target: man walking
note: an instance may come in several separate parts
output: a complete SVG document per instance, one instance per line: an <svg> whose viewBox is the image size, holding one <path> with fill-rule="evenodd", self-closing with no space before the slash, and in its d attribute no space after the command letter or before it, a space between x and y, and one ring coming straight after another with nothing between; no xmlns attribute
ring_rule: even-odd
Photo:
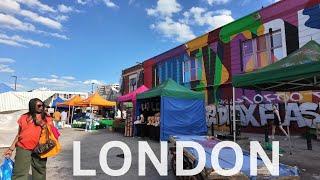
<svg viewBox="0 0 320 180"><path fill-rule="evenodd" d="M61 114L61 118L62 128L64 128L68 118L68 115L66 111L64 109Z"/></svg>

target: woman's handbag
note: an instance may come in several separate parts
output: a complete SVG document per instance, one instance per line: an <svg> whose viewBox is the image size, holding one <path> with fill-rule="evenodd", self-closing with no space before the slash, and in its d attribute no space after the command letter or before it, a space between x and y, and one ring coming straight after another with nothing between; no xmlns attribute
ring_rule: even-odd
<svg viewBox="0 0 320 180"><path fill-rule="evenodd" d="M41 129L45 131L46 140L45 143L43 143L39 142L39 143L35 148L33 151L35 153L39 155L46 153L53 149L56 145L55 140L54 142L51 138L50 140L49 133L49 129L47 125L44 125ZM41 142L41 138L40 136L40 140ZM42 131L41 134L42 136Z"/></svg>
<svg viewBox="0 0 320 180"><path fill-rule="evenodd" d="M60 153L61 149L61 146L59 142L55 137L53 133L52 128L54 126L48 126L49 139L55 143L55 146L49 151L45 153L41 154L40 153L40 158L44 158L53 157Z"/></svg>

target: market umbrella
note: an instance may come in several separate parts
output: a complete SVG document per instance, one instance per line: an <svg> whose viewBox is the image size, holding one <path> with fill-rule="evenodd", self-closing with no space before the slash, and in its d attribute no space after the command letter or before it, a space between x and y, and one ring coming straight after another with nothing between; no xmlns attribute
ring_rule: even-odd
<svg viewBox="0 0 320 180"><path fill-rule="evenodd" d="M63 106L61 107L65 106L69 107L68 118L70 115L70 111L72 106L72 116L73 116L74 106L82 106L78 104L84 100L78 95L75 96L68 100L62 103L58 103L57 106ZM72 120L72 118L74 117L71 117L71 122Z"/></svg>
<svg viewBox="0 0 320 180"><path fill-rule="evenodd" d="M63 102L64 103L58 103L57 106L78 106L79 103L83 101L83 99L78 95L75 96L68 100Z"/></svg>
<svg viewBox="0 0 320 180"><path fill-rule="evenodd" d="M116 102L112 101L105 100L103 97L101 97L97 92L95 93L86 99L82 101L77 103L76 106L78 105L81 106L89 106L87 107L95 106L112 107L116 106Z"/></svg>

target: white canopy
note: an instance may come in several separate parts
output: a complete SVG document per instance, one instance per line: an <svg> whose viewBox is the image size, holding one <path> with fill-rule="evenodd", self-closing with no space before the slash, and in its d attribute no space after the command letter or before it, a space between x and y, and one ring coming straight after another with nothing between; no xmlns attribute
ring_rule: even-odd
<svg viewBox="0 0 320 180"><path fill-rule="evenodd" d="M6 147L10 146L17 133L18 129L18 126L17 121L20 116L28 111L28 104L30 100L34 98L38 98L43 101L50 101L55 93L51 91L45 91L39 92L12 92L0 93L0 147Z"/></svg>
<svg viewBox="0 0 320 180"><path fill-rule="evenodd" d="M55 94L53 91L38 91L36 92L11 92L1 93L0 96L0 112L11 111L24 110L28 109L28 104L30 100L34 98L38 98L43 101L45 101L47 100Z"/></svg>

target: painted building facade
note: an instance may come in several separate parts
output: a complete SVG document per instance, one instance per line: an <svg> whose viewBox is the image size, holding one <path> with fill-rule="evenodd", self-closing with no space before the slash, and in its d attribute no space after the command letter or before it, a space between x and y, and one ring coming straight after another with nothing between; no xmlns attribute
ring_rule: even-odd
<svg viewBox="0 0 320 180"><path fill-rule="evenodd" d="M207 117L208 123L224 124L229 123L231 107L229 104L232 98L232 90L231 81L232 75L254 71L280 60L296 50L312 39L320 43L320 0L283 0L203 35L168 51L147 60L143 63L144 73L144 84L150 88L156 86L167 79L170 78L183 85L197 91L204 91L206 95L207 113ZM300 127L309 126L314 126L316 121L320 122L319 108L320 104L320 92L313 91L284 93L274 92L264 92L242 89L236 89L236 98L237 104L236 109L240 111L240 117L242 125L259 127L265 125L268 119L273 119L274 115L270 113L271 107L271 103L283 103L285 98L289 102L286 108L280 108L282 116L286 123L292 122L296 126Z"/></svg>
<svg viewBox="0 0 320 180"><path fill-rule="evenodd" d="M123 94L127 94L135 90L142 85L143 85L144 73L143 64L141 63L129 68L125 69L122 71L121 80L120 92L123 96Z"/></svg>

